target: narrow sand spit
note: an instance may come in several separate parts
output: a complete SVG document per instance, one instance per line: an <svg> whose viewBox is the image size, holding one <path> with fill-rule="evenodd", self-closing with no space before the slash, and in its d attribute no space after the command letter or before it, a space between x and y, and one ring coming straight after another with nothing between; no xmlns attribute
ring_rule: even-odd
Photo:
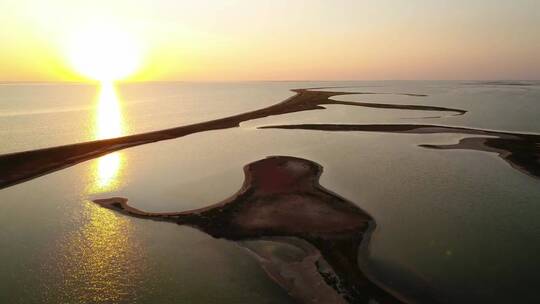
<svg viewBox="0 0 540 304"><path fill-rule="evenodd" d="M332 97L342 95L381 94L368 92L361 93L319 91L311 89L295 89L295 95L280 103L264 108L223 118L195 124L145 133L115 138L68 145L29 151L0 155L0 189L41 176L114 151L149 143L176 138L196 133L238 127L242 122L272 116L303 111L325 109L323 105L339 105L410 110L420 110L453 112L457 115L465 114L464 110L430 106L412 105L397 105L357 102L338 101L330 99ZM402 95L418 95L405 93L398 93Z"/></svg>

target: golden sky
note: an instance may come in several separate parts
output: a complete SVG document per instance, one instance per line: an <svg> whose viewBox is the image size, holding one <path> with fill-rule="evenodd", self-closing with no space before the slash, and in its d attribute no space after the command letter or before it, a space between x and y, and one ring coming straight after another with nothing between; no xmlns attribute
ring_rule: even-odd
<svg viewBox="0 0 540 304"><path fill-rule="evenodd" d="M261 80L416 79L540 79L540 0L457 0L453 1L431 0L377 0L206 0L188 1L156 0L148 1L106 0L83 1L71 0L1 0L0 5L0 81L77 81L85 78L72 59L75 53L89 53L82 61L96 53L115 54L123 59L137 54L137 69L127 80L177 80L210 81ZM121 32L132 40L133 44L121 43L114 38L95 41L84 35L90 29L99 29L103 32ZM86 41L73 49L73 40ZM102 57L87 59L91 66Z"/></svg>

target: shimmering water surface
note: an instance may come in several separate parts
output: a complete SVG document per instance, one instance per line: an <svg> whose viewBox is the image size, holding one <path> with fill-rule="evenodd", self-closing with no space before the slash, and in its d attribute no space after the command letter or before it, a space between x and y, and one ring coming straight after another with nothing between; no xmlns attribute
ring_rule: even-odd
<svg viewBox="0 0 540 304"><path fill-rule="evenodd" d="M306 130L257 129L262 126L292 124L433 124L525 133L540 133L540 84L441 82L258 82L252 83L150 83L96 86L77 84L0 84L0 154L137 133L205 121L271 105L292 96L294 88L347 86L339 91L424 94L428 96L393 95L336 95L336 100L392 104L425 105L463 109L469 111L464 115L444 112L357 107L330 105L323 109L293 113L244 122L240 128L207 132L119 151L0 191L0 260L0 303L292 303L287 293L266 276L252 256L233 242L213 238L194 229L124 217L92 204L91 199L118 196L128 197L134 206L151 211L180 211L209 205L228 197L239 189L243 180L242 166L270 155L285 155L305 158L323 165L322 185L356 204L373 216L378 225L371 239L369 264L374 276L397 289L405 289L416 280L427 282L441 300L456 303L537 303L540 299L535 289L540 280L540 221L540 179L513 168L494 153L468 150L438 150L423 148L421 144L454 144L469 134L398 134L374 132L331 132Z"/></svg>

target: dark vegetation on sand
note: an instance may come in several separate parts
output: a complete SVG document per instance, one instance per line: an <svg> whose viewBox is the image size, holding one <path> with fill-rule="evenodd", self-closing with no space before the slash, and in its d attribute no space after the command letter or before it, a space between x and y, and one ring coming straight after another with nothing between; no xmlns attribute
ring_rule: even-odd
<svg viewBox="0 0 540 304"><path fill-rule="evenodd" d="M308 160L290 157L279 156L267 158L244 166L245 178L243 186L236 194L220 203L202 209L173 213L151 213L142 211L128 205L127 199L118 197L95 200L97 204L129 216L146 219L169 222L194 227L216 238L223 238L234 241L268 239L274 242L285 242L289 245L296 246L306 254L296 263L303 263L305 267L288 269L287 273L297 272L296 277L314 285L299 284L282 276L279 271L273 271L271 267L264 267L268 274L294 297L302 303L371 303L372 299L378 303L406 303L375 283L362 272L358 262L360 246L374 222L369 215L352 203L325 189L318 183L323 167ZM324 289L321 283L331 287ZM308 254L311 248L314 253Z"/></svg>

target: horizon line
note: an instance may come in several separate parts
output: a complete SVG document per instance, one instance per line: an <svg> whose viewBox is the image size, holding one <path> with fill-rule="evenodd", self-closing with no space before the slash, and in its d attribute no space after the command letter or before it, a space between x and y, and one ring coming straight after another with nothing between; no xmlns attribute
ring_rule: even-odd
<svg viewBox="0 0 540 304"><path fill-rule="evenodd" d="M442 81L464 81L479 82L483 81L496 82L540 82L540 79L536 79L494 78L488 78L484 79L342 79L338 80L320 79L316 80L304 79L274 80L267 80L263 79L257 80L121 80L113 81L111 82L120 84L141 83L225 83L268 82L284 83L287 82L376 82L399 81L403 82L424 81L431 81L435 82ZM94 81L90 80L86 81L82 80L0 80L0 84L98 84L103 81Z"/></svg>

